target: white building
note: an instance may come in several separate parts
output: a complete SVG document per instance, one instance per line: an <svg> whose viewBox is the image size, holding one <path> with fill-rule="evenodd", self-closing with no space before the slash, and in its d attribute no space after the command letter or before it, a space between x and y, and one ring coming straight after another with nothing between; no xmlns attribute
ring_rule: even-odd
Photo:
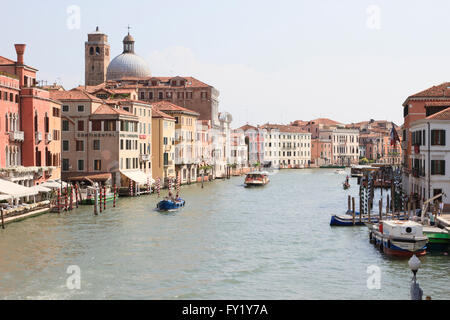
<svg viewBox="0 0 450 320"><path fill-rule="evenodd" d="M412 149L409 161L411 161L411 171L407 180L407 190L408 194L417 194L420 199L433 197L435 195L444 192L443 202L447 204L450 203L450 179L448 173L450 173L450 107L426 118L418 120L412 123L410 127Z"/></svg>
<svg viewBox="0 0 450 320"><path fill-rule="evenodd" d="M280 168L301 168L309 166L311 162L311 133L307 132L302 128L295 126L271 124L266 124L260 127L268 132L272 132L275 128L279 132L273 135L273 141L270 134L269 135L270 141L264 141L264 159L266 160L266 144L272 148L269 152L269 157L278 164ZM276 150L274 150L274 144L275 146L278 140L278 156ZM270 151L272 151L272 156L270 152Z"/></svg>
<svg viewBox="0 0 450 320"><path fill-rule="evenodd" d="M340 165L350 166L352 164L359 164L359 130L355 129L337 128L331 131L331 139L333 151L333 164Z"/></svg>

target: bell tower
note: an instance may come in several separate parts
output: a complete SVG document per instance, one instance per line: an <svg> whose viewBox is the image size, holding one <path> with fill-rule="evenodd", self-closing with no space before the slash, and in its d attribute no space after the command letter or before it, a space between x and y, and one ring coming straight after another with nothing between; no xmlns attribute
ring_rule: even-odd
<svg viewBox="0 0 450 320"><path fill-rule="evenodd" d="M110 60L110 46L108 42L108 36L98 30L100 29L97 27L95 32L88 34L88 40L85 44L85 85L94 86L102 83L106 81L107 68L109 64Z"/></svg>

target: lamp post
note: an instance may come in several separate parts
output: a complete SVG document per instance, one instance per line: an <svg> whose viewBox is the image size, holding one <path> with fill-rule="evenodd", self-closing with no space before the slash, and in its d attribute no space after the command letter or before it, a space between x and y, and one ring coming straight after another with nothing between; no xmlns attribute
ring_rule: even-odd
<svg viewBox="0 0 450 320"><path fill-rule="evenodd" d="M410 268L413 273L413 281L411 285L410 293L411 297L411 300L422 300L423 291L422 290L419 285L420 284L416 282L416 274L419 269L421 265L421 263L419 259L418 259L416 255L413 255L410 259L408 263Z"/></svg>

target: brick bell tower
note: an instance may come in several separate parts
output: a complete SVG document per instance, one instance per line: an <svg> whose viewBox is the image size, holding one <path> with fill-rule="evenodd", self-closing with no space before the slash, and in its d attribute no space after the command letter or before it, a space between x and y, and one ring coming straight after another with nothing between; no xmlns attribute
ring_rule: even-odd
<svg viewBox="0 0 450 320"><path fill-rule="evenodd" d="M98 30L100 29L97 27L95 32L88 34L88 40L85 44L85 85L94 86L105 82L106 80L107 67L108 67L110 60L110 46L108 42L108 36Z"/></svg>

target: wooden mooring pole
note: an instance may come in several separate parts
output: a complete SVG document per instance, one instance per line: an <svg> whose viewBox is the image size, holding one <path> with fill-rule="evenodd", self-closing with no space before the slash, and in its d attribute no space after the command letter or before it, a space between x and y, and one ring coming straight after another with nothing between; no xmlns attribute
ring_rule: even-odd
<svg viewBox="0 0 450 320"><path fill-rule="evenodd" d="M113 208L117 207L116 206L116 196L117 194L116 189L116 185L114 185L114 189L113 204Z"/></svg>
<svg viewBox="0 0 450 320"><path fill-rule="evenodd" d="M105 212L106 210L106 186L103 186L103 206L104 206L103 208Z"/></svg>
<svg viewBox="0 0 450 320"><path fill-rule="evenodd" d="M348 195L348 211L352 210L351 209L351 197L352 196Z"/></svg>
<svg viewBox="0 0 450 320"><path fill-rule="evenodd" d="M102 212L102 189L100 185L99 190L99 210L101 214Z"/></svg>
<svg viewBox="0 0 450 320"><path fill-rule="evenodd" d="M2 208L0 209L1 211L1 217L2 229L5 229L4 222L4 211L3 213L4 209Z"/></svg>
<svg viewBox="0 0 450 320"><path fill-rule="evenodd" d="M94 193L94 215L98 215L98 190L99 189L95 188Z"/></svg>
<svg viewBox="0 0 450 320"><path fill-rule="evenodd" d="M354 226L355 224L355 199L354 197L350 198L352 199L352 220Z"/></svg>

